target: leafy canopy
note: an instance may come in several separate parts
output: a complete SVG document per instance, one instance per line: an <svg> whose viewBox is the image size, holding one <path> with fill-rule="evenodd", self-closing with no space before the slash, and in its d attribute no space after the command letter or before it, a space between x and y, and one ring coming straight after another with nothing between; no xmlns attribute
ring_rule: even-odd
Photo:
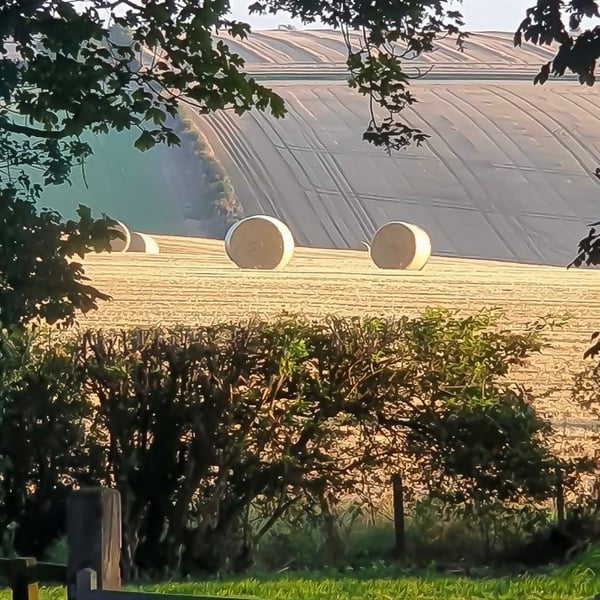
<svg viewBox="0 0 600 600"><path fill-rule="evenodd" d="M42 149L48 152L59 143L64 154L82 158L89 149L85 144L66 147L88 130L96 133L133 128L141 131L136 144L142 150L160 142L179 143L167 120L167 115L175 116L180 101L190 102L201 113L230 108L240 115L254 106L281 118L285 112L282 98L244 73L244 61L212 32L222 26L234 37L245 38L250 30L249 25L228 19L229 2L222 0L203 2L184 0L95 0L78 9L70 0L11 0L0 11L0 51L5 55L0 65L0 131L46 140ZM342 29L347 44L350 84L387 111L387 118L372 120L365 135L370 142L396 148L421 138L420 133L398 120L397 113L414 100L407 90L407 77L402 73L401 59L431 50L437 35L456 33L462 23L459 12L447 10L445 0L409 0L393 3L380 0L373 3L301 0L268 0L250 5L251 12L288 12L308 23L321 19L325 24ZM348 34L353 29L363 33L363 44L358 48L351 46Z"/></svg>
<svg viewBox="0 0 600 600"><path fill-rule="evenodd" d="M100 292L88 284L81 264L69 258L76 255L81 257L93 250L98 251L107 247L113 234L109 229L111 222L108 218L94 220L89 209L83 206L78 209L79 221L69 220L63 221L57 212L45 209L38 212L33 202L17 197L15 188L0 189L0 224L2 235L0 246L0 320L3 325L18 326L40 319L50 323L72 324L78 310L86 312L97 307L98 300L108 300L109 296Z"/></svg>

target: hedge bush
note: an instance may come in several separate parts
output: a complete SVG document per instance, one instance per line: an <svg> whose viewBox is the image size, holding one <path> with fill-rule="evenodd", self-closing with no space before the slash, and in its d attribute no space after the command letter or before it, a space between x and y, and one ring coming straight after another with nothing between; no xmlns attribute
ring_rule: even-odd
<svg viewBox="0 0 600 600"><path fill-rule="evenodd" d="M127 576L142 571L214 572L227 565L240 570L251 564L254 545L291 507L316 510L328 521L339 498L364 495L366 487L384 483L399 468L436 496L475 512L492 503L547 499L552 494L557 461L543 442L550 426L534 413L525 390L511 384L508 375L544 346L542 323L535 323L519 334L498 329L498 313L487 311L464 319L446 310L430 310L418 318L327 318L318 322L287 314L274 321L254 320L193 328L135 330L119 332L88 331L68 340L56 340L46 334L2 334L0 349L0 524L17 523L17 551L38 556L64 529L64 498L70 487L85 484L114 484L123 496L124 569ZM263 514L258 524L250 516ZM572 465L559 464L567 472Z"/></svg>
<svg viewBox="0 0 600 600"><path fill-rule="evenodd" d="M197 152L204 164L204 186L205 184L203 203L207 204L215 215L225 217L228 222L234 222L243 217L243 207L239 204L236 193L230 178L222 164L215 156L204 134L195 122L187 107L181 107L179 112L182 120L186 127L189 134L193 136Z"/></svg>

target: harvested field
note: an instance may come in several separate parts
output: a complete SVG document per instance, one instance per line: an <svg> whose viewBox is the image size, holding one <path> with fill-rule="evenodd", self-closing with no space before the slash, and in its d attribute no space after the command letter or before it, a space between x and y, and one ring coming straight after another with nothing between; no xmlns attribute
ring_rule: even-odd
<svg viewBox="0 0 600 600"><path fill-rule="evenodd" d="M431 139L420 148L411 147L390 157L361 140L368 113L365 100L340 83L313 82L277 84L276 89L288 103L289 115L278 121L256 111L241 118L228 113L196 118L230 177L246 215L264 213L281 218L291 229L298 243L309 247L358 248L386 221L401 220L422 226L431 236L434 255L477 258L563 266L571 260L578 241L586 231L586 224L597 219L600 182L593 175L600 146L594 119L600 112L600 97L595 90L582 89L578 84L564 82L541 88L526 83L456 82L419 82L412 85L419 102L403 114L409 123L431 134Z"/></svg>
<svg viewBox="0 0 600 600"><path fill-rule="evenodd" d="M299 245L355 250L389 219L416 223L431 234L434 255L502 260L532 264L563 265L570 260L587 223L598 218L596 202L600 182L592 176L599 148L594 119L599 107L597 92L567 81L535 89L531 82L534 73L552 56L552 50L527 44L515 50L511 34L494 32L473 35L460 53L453 38L440 39L435 51L405 63L409 70L418 65L435 67L424 79L412 82L418 103L404 113L409 123L431 134L431 139L421 148L412 147L391 157L360 139L368 118L367 102L339 80L348 78L344 63L345 47L339 31L258 31L242 42L220 32L219 36L246 59L248 71L267 80L286 99L290 114L279 122L256 111L239 118L226 111L206 118L191 114L195 127L204 134L229 175L246 216L263 213L280 218L290 227ZM104 148L100 143L96 159L90 163L90 191L82 190L82 180L70 189L51 190L43 200L67 213L81 201L126 222L134 230L158 233L222 237L224 224L210 217L210 209L203 200L203 165L187 136L182 149L155 149L153 156L109 147ZM145 210L140 212L137 199L144 198ZM481 78L503 79L494 84Z"/></svg>
<svg viewBox="0 0 600 600"><path fill-rule="evenodd" d="M290 265L282 272L240 271L227 260L221 241L155 236L161 248L161 255L104 255L88 257L85 268L95 284L115 298L81 321L81 326L118 327L207 323L214 320L238 320L254 314L273 317L285 310L316 317L331 313L338 315L374 314L418 314L427 306L444 306L470 313L482 307L499 306L507 312L507 323L515 329L541 316L572 311L578 315L565 328L550 333L554 347L536 359L520 379L539 392L557 385L559 389L543 407L544 414L555 420L581 418L579 412L570 405L567 398L572 374L583 365L581 357L590 333L597 327L600 308L600 273L596 271L567 271L563 268L539 267L493 262L433 257L422 272L387 272L378 270L371 262L367 252L297 248Z"/></svg>

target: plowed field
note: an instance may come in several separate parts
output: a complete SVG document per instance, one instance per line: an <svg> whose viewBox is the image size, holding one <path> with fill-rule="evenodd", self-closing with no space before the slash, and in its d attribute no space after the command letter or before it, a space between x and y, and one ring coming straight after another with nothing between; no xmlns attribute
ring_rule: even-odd
<svg viewBox="0 0 600 600"><path fill-rule="evenodd" d="M228 43L231 49L245 59L248 68L252 73L270 72L274 74L283 68L285 73L316 70L335 67L345 68L347 49L341 33L333 30L306 30L293 32L285 31L254 31L248 39L241 41L221 32L219 37ZM512 34L504 32L487 32L474 34L464 42L464 52L459 51L454 36L438 40L433 52L424 54L414 59L407 55L406 68L435 64L435 72L468 70L472 72L487 70L505 71L510 69L513 74L518 70L530 72L553 57L552 49L545 47L541 48L525 42L519 51L514 48ZM360 33L351 33L350 37L355 50L362 45Z"/></svg>

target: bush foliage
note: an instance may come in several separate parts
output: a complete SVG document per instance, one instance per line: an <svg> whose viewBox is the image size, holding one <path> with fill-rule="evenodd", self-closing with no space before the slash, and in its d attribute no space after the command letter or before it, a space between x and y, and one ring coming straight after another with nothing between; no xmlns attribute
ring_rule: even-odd
<svg viewBox="0 0 600 600"><path fill-rule="evenodd" d="M239 203L231 180L222 164L216 157L205 135L195 122L195 115L188 106L182 106L178 112L186 127L188 133L193 137L197 155L202 159L204 167L204 186L202 204L210 208L209 214L225 217L229 223L243 217L243 207Z"/></svg>
<svg viewBox="0 0 600 600"><path fill-rule="evenodd" d="M90 285L79 259L92 252L109 251L111 240L123 236L114 229L115 222L104 215L99 219L93 218L90 210L82 206L77 209L77 220L64 221L56 211L45 209L38 211L35 203L40 197L41 189L37 186L28 186L26 194L11 186L2 189L0 177L0 223L2 241L0 245L0 323L7 327L25 326L40 320L48 324L72 326L78 313L86 313L97 308L98 303L111 298ZM3 148L0 143L0 157Z"/></svg>
<svg viewBox="0 0 600 600"><path fill-rule="evenodd" d="M167 330L90 331L59 341L45 334L4 334L0 341L0 520L18 525L16 541L18 552L40 554L64 528L64 515L56 509L72 485L93 484L115 485L122 494L124 513L124 572L213 572L227 565L240 570L251 564L255 545L289 510L312 510L323 517L331 541L336 542L332 516L337 501L345 497L365 497L370 487L386 485L391 473L403 469L417 485L443 500L474 514L495 503L547 499L554 490L554 468L571 469L550 454L543 439L550 427L531 408L527 391L510 383L510 373L543 347L544 322L534 323L519 335L498 328L499 313L483 312L465 319L445 310L430 310L418 318L329 318L318 322L284 314L280 319Z"/></svg>

